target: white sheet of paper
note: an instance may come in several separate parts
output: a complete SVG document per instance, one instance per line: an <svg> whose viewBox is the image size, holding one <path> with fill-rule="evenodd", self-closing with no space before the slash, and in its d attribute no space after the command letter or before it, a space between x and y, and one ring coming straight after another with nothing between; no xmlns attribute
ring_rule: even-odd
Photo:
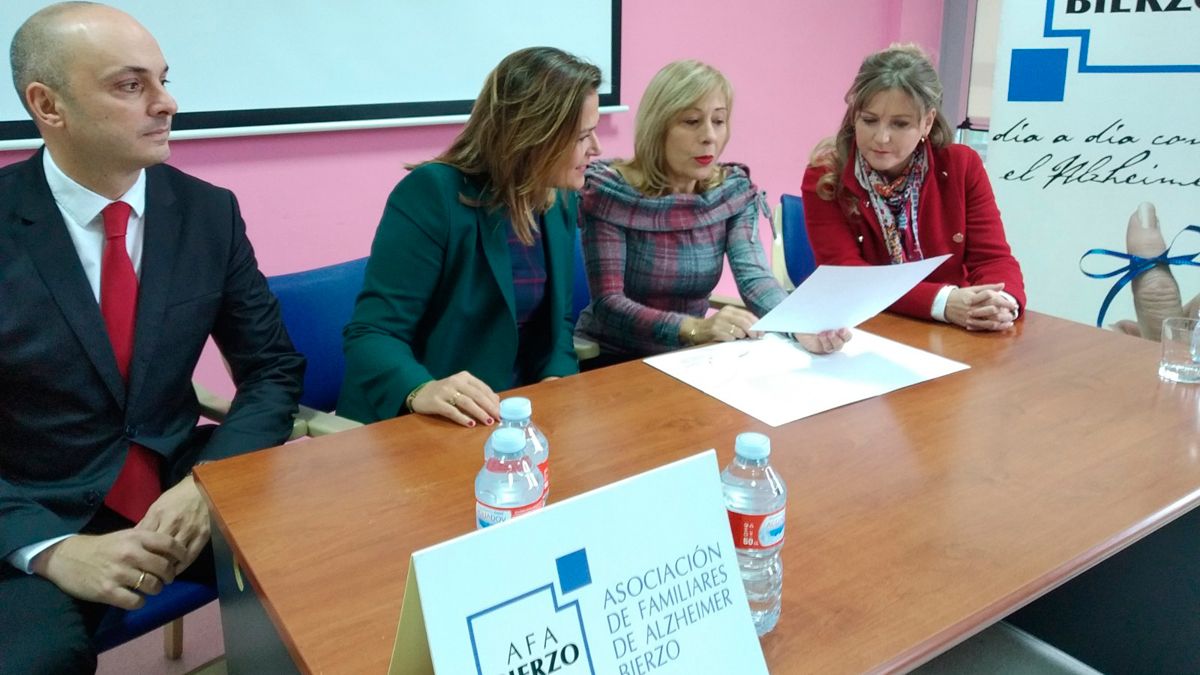
<svg viewBox="0 0 1200 675"><path fill-rule="evenodd" d="M845 327L852 328L883 311L931 273L950 256L947 254L915 262L891 265L865 266L842 266L822 265L782 302L751 327L756 331L792 333L813 333Z"/></svg>
<svg viewBox="0 0 1200 675"><path fill-rule="evenodd" d="M793 342L772 333L759 340L742 340L669 353L645 359L647 364L765 423L774 427L825 411L969 368L969 366L859 330L853 330L853 338L840 352L815 357Z"/></svg>

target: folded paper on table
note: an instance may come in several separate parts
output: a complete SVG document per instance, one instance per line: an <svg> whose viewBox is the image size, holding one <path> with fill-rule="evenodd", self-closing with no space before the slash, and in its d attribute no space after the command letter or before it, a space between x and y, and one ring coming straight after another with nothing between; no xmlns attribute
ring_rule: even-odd
<svg viewBox="0 0 1200 675"><path fill-rule="evenodd" d="M852 339L841 351L827 355L812 355L791 340L772 334L758 340L741 340L665 354L644 359L647 364L771 426L777 426L848 404L963 370L969 366L859 330L854 330Z"/></svg>
<svg viewBox="0 0 1200 675"><path fill-rule="evenodd" d="M820 266L782 302L752 327L754 331L795 333L813 333L845 327L854 327L883 311L918 284L950 257L948 254L914 262L892 265L866 266Z"/></svg>

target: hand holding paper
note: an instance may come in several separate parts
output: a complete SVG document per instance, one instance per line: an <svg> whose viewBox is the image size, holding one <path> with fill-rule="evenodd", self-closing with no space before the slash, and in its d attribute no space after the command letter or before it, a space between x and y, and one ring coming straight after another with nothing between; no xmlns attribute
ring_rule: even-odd
<svg viewBox="0 0 1200 675"><path fill-rule="evenodd" d="M829 354L841 350L844 345L851 340L853 335L849 328L841 328L836 330L832 330L814 334L806 333L794 333L793 336L800 345L807 351L813 354Z"/></svg>
<svg viewBox="0 0 1200 675"><path fill-rule="evenodd" d="M884 310L914 287L951 256L947 254L915 262L893 265L871 266L821 266L781 303L752 327L754 331L795 333L815 333L843 327L854 327Z"/></svg>

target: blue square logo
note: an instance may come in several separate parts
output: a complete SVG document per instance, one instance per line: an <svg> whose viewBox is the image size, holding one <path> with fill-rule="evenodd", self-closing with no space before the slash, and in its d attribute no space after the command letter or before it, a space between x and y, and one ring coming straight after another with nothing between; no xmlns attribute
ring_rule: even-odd
<svg viewBox="0 0 1200 675"><path fill-rule="evenodd" d="M560 587L563 594L569 593L591 583L590 570L587 557L586 549L580 549L556 559L556 564Z"/></svg>
<svg viewBox="0 0 1200 675"><path fill-rule="evenodd" d="M1013 49L1011 55L1008 95L1008 101L1029 102L1061 102L1064 98L1068 53L1068 49Z"/></svg>

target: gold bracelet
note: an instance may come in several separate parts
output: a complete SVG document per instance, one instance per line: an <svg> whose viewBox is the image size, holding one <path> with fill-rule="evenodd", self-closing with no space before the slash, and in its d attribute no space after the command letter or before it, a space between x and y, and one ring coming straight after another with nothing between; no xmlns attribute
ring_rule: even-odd
<svg viewBox="0 0 1200 675"><path fill-rule="evenodd" d="M407 396L405 400L405 408L411 413L416 411L413 408L413 403L420 390L433 381L434 380L429 380L415 387Z"/></svg>

